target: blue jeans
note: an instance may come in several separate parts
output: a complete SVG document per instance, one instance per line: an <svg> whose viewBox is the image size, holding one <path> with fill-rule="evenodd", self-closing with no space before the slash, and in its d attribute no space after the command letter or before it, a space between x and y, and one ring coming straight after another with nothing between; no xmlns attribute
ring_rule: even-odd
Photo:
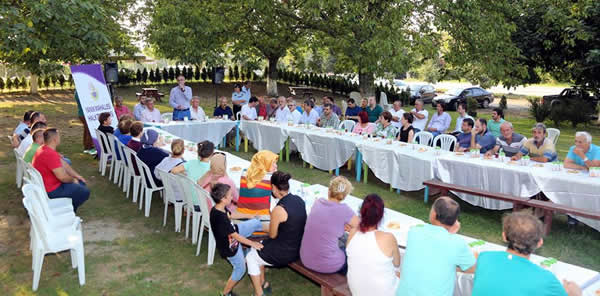
<svg viewBox="0 0 600 296"><path fill-rule="evenodd" d="M175 120L184 120L184 117L188 117L189 120L191 116L191 114L189 108L188 109L182 110L174 109L173 111L173 115L172 119Z"/></svg>
<svg viewBox="0 0 600 296"><path fill-rule="evenodd" d="M245 257L242 246L240 244L236 253L233 257L228 257L227 260L232 264L233 268L231 279L234 281L240 281L246 272L246 264ZM262 230L262 225L261 221L255 218L255 219L248 220L238 224L238 234L244 237L249 237L254 232Z"/></svg>
<svg viewBox="0 0 600 296"><path fill-rule="evenodd" d="M84 203L88 199L90 194L90 190L86 186L86 184L80 181L79 183L63 183L57 188L53 191L48 193L48 198L71 198L74 211L77 211L78 207Z"/></svg>

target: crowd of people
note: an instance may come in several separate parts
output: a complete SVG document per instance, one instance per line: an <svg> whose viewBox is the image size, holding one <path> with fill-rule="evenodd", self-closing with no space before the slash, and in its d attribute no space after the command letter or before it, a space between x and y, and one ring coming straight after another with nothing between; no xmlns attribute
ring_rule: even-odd
<svg viewBox="0 0 600 296"><path fill-rule="evenodd" d="M152 180L162 187L161 172L186 175L210 193L210 221L219 254L231 263L233 270L223 290L223 295L236 295L232 290L248 271L256 295L271 294L271 285L265 278L265 267L283 267L299 259L306 268L322 273L339 273L347 275L349 288L354 295L452 295L457 271L475 274L473 295L581 295L581 290L574 283L566 281L561 284L552 273L529 261L530 255L543 244L541 223L535 216L521 212L507 215L503 221L502 239L509 245L505 251L474 253L462 238L456 235L460 228L460 205L448 197L440 197L434 202L429 215L429 223L409 229L405 255L401 256L394 235L378 230L384 214L384 201L375 194L366 195L358 214L341 202L353 191L352 184L343 176L334 177L329 183L327 199L317 199L308 215L302 198L289 192L291 175L277 169L278 154L261 150L252 157L250 167L242 172L239 189L227 174L226 155L215 150L214 143L206 141L197 144L198 159L183 160L184 144L182 140L172 140L170 154L157 147L158 133L153 129L144 130L144 122L160 122L162 118L152 99L142 97L131 113L120 98L115 99L115 119L109 111L98 115L99 132L115 135L115 139L135 152L137 156L150 170ZM554 144L547 137L546 126L540 122L533 126L531 139L514 132L513 124L503 119L502 109L495 109L490 120L468 117L464 103L459 105L455 128L451 130L451 118L440 103L431 118L419 99L410 112L404 111L400 101L394 102L392 109L385 112L372 97L361 101L360 107L350 98L344 115L331 96L323 97L322 105L316 106L314 98L305 100L300 108L293 97L265 98L252 96L250 82L236 86L232 97L233 109L228 104L228 99L222 96L212 116L233 120L238 112L243 120L272 119L280 123L289 122L337 128L342 119L356 121L352 132L412 142L418 131L428 131L434 135L451 134L457 137L456 151L478 150L489 158L498 153L516 160L528 155L532 161L550 162L558 158ZM75 211L89 198L90 192L86 185L86 180L71 167L69 159L56 151L61 143L59 130L48 126L42 112L27 111L15 129L12 138L13 146L24 159L40 172L49 198L70 197ZM600 166L600 148L593 144L591 134L577 131L574 144L565 157L564 166L570 169L587 169ZM173 120L203 120L206 114L181 75L168 101L173 108ZM248 238L257 233L264 233L267 237L259 242ZM279 201L271 211L271 196ZM185 191L174 188L175 195L180 196ZM113 128L113 119L118 121L117 128ZM106 151L110 144L102 142Z"/></svg>

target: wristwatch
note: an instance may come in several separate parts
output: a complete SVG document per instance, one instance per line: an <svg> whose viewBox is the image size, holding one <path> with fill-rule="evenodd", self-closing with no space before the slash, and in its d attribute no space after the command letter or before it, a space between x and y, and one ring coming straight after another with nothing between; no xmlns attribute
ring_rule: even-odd
<svg viewBox="0 0 600 296"><path fill-rule="evenodd" d="M583 159L583 162L587 162L589 159L587 157Z"/></svg>

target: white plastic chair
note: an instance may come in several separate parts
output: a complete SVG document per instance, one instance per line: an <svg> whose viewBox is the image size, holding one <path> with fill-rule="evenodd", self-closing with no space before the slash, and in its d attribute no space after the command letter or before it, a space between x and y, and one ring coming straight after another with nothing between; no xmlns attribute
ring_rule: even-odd
<svg viewBox="0 0 600 296"><path fill-rule="evenodd" d="M105 135L108 140L111 152L112 159L111 164L112 162L112 166L109 175L109 180L113 180L113 183L118 184L119 179L121 174L123 159L119 160L118 157L119 152L117 148L117 142L120 142L119 141L114 135L109 133ZM113 172L114 174L114 179L113 176Z"/></svg>
<svg viewBox="0 0 600 296"><path fill-rule="evenodd" d="M44 198L40 200L49 210L45 212L49 212L56 216L59 216L65 214L74 214L74 211L71 198L54 198L50 199L45 191L44 186L43 180L41 174L34 168L30 166L27 169L27 173L24 179L25 184L32 184L37 186L42 189L35 192Z"/></svg>
<svg viewBox="0 0 600 296"><path fill-rule="evenodd" d="M558 141L558 139L560 135L560 130L555 128L549 128L547 129L548 139L552 141L555 146Z"/></svg>
<svg viewBox="0 0 600 296"><path fill-rule="evenodd" d="M25 162L22 156L18 153L17 149L13 149L15 157L16 165L16 182L17 188L20 188L22 185L25 169Z"/></svg>
<svg viewBox="0 0 600 296"><path fill-rule="evenodd" d="M211 198L208 192L202 188L196 183L194 183L194 189L196 192L199 199L199 205L202 213L200 229L199 233L198 244L196 252L196 256L198 256L200 252L201 248L204 229L206 228L209 236L208 241L208 253L207 264L212 265L214 261L214 257L216 246L216 242L212 230L210 223L210 211L207 201Z"/></svg>
<svg viewBox="0 0 600 296"><path fill-rule="evenodd" d="M161 181L162 179L164 190L163 198L164 204L164 208L163 227L166 226L168 208L169 204L174 204L175 226L175 232L181 232L181 220L184 200L177 200L176 191L175 187L179 187L179 182L175 179L173 174L164 171L159 169L154 170L159 174Z"/></svg>
<svg viewBox="0 0 600 296"><path fill-rule="evenodd" d="M127 191L129 187L130 176L130 172L129 168L130 166L130 162L128 161L124 151L125 146L119 139L116 144L117 148L118 147L117 151L119 154L121 158L121 175L119 179L119 186L122 186L123 192L127 192Z"/></svg>
<svg viewBox="0 0 600 296"><path fill-rule="evenodd" d="M104 133L97 129L95 130L96 134L96 137L99 143L99 147L101 151L99 158L99 172L101 172L102 176L105 176L106 168L110 162L111 167L113 166L114 158L110 157L111 156L111 152L109 151L110 147L108 143L108 139Z"/></svg>
<svg viewBox="0 0 600 296"><path fill-rule="evenodd" d="M413 143L417 143L421 145L424 145L431 146L433 136L434 135L429 132L423 131L421 131L414 134L413 139ZM418 138L418 143L417 141Z"/></svg>
<svg viewBox="0 0 600 296"><path fill-rule="evenodd" d="M199 231L202 213L200 206L200 202L199 195L195 189L196 182L184 175L175 175L175 179L178 181L180 186L183 190L183 194L187 216L186 217L186 229L185 236L187 240L189 232L190 215L192 217L192 244L198 243L198 233Z"/></svg>
<svg viewBox="0 0 600 296"><path fill-rule="evenodd" d="M161 114L161 118L163 121L167 121L167 122L171 120L172 120L173 116L173 113L169 112L167 113L165 113Z"/></svg>
<svg viewBox="0 0 600 296"><path fill-rule="evenodd" d="M143 208L142 207L142 203L146 204L145 205L145 217L149 217L150 212L151 202L152 196L155 191L161 192L164 188L156 185L153 178L150 170L148 166L141 160L135 154L136 163L142 176L142 180L141 181L143 190L141 195L144 199L140 198L139 205L139 209Z"/></svg>
<svg viewBox="0 0 600 296"><path fill-rule="evenodd" d="M457 140L454 136L446 134L440 134L433 139L433 144L434 148L437 144L439 140L440 142L441 150L450 151L451 147L455 147Z"/></svg>
<svg viewBox="0 0 600 296"><path fill-rule="evenodd" d="M59 226L52 225L42 213L40 202L33 197L29 196L31 193L28 188L37 186L29 183L23 190L25 196L23 203L29 215L31 223L31 230L30 235L32 251L32 261L33 277L32 290L36 291L38 287L43 263L45 255L49 253L57 253L70 249L72 267L78 269L79 282L81 286L85 284L85 270L83 238L81 227L81 219L74 217L69 225Z"/></svg>
<svg viewBox="0 0 600 296"><path fill-rule="evenodd" d="M351 132L353 129L356 123L355 121L351 120L345 120L341 122L338 128L339 129L343 129Z"/></svg>
<svg viewBox="0 0 600 296"><path fill-rule="evenodd" d="M138 174L135 173L137 164L133 160L135 155L136 155L135 151L130 148L126 146L123 146L122 149L124 155L127 163L126 169L128 173L125 175L126 198L130 197L129 196L130 188L133 183L132 201L135 203L138 199L138 193L140 189L141 181L141 174L138 167Z"/></svg>

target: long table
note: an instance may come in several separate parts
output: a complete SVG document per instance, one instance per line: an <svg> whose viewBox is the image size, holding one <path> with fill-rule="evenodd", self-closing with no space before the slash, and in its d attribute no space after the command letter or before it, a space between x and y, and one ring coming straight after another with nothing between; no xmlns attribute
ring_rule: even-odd
<svg viewBox="0 0 600 296"><path fill-rule="evenodd" d="M236 121L217 119L210 119L205 121L172 121L168 123L145 123L144 126L151 126L159 128L179 137L194 142L201 142L207 140L218 146L224 143L226 135L233 129L237 127L238 122Z"/></svg>
<svg viewBox="0 0 600 296"><path fill-rule="evenodd" d="M581 286L591 283L584 291L584 295L594 295L595 291L600 288L600 276L598 272L557 260L549 269L560 280L567 279L575 282ZM392 233L396 238L402 255L407 243L407 236L410 228L426 222L385 207L384 217L379 227L380 230ZM307 213L310 213L311 207L318 198L327 198L328 188L319 184L310 185L297 180L290 180L290 192L303 198L305 202ZM242 172L249 167L250 162L225 151L227 159L228 173L239 189L239 182ZM456 285L454 295L461 296L471 295L473 284L473 275L457 272ZM503 251L507 247L483 241L473 238L458 234L468 243L479 242L476 246L472 247L474 251L480 252L487 251ZM348 196L343 201L358 215L362 199L352 196ZM193 159L198 156L194 149L185 148L184 159ZM533 263L538 264L548 259L534 254L530 258ZM392 229L388 227L390 222L396 222L400 224L400 229ZM178 137L163 130L157 129L160 135L165 136ZM194 147L194 143L183 139L187 147ZM170 151L169 145L165 145L160 148ZM240 167L242 170L232 171L232 167ZM271 204L272 209L277 201L273 198ZM413 149L404 147L406 149Z"/></svg>

